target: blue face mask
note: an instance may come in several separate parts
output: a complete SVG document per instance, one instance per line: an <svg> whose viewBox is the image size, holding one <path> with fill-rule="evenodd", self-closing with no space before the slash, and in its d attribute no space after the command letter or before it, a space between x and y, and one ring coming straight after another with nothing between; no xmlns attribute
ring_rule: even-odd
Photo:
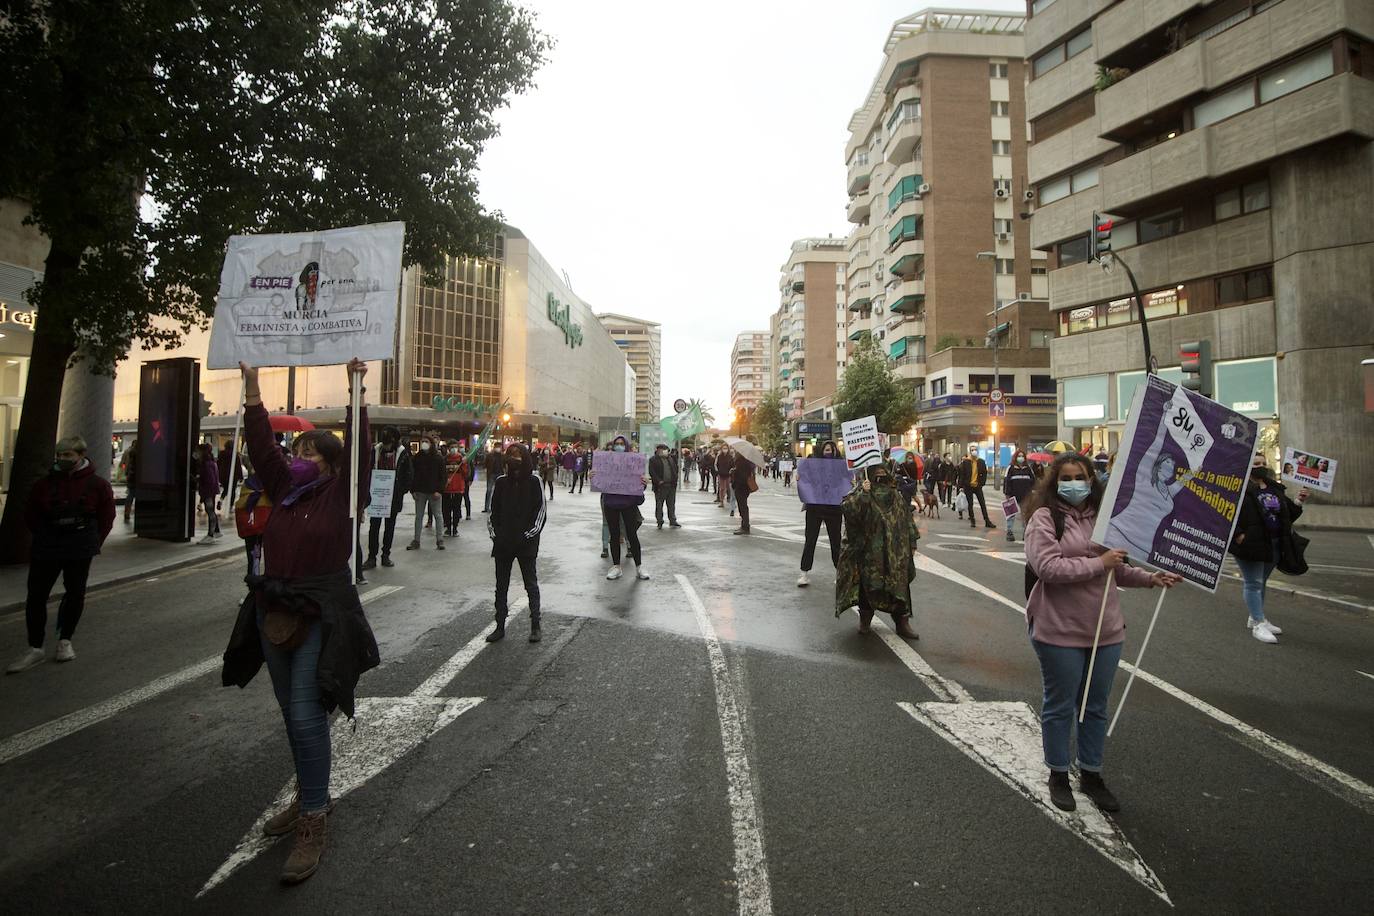
<svg viewBox="0 0 1374 916"><path fill-rule="evenodd" d="M1059 481L1057 490L1059 497L1073 506L1079 506L1087 499L1091 492L1091 484L1085 481Z"/></svg>
<svg viewBox="0 0 1374 916"><path fill-rule="evenodd" d="M626 452L626 447L621 444L617 444L612 447L615 452Z"/></svg>

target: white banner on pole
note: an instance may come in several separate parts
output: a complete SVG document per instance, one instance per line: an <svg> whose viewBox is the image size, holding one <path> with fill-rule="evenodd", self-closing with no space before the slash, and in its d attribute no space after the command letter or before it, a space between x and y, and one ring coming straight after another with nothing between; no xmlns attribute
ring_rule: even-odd
<svg viewBox="0 0 1374 916"><path fill-rule="evenodd" d="M850 468L862 468L882 463L882 448L875 415L842 422L842 434L845 446L845 454Z"/></svg>
<svg viewBox="0 0 1374 916"><path fill-rule="evenodd" d="M392 358L402 276L403 222L391 222L307 233L230 236L223 266L207 362L210 369L236 368L241 360L252 366L308 366L346 364L353 356L365 360Z"/></svg>
<svg viewBox="0 0 1374 916"><path fill-rule="evenodd" d="M396 470L374 469L371 474L370 487L370 502L366 510L366 517L384 519L390 516L392 507L396 475Z"/></svg>

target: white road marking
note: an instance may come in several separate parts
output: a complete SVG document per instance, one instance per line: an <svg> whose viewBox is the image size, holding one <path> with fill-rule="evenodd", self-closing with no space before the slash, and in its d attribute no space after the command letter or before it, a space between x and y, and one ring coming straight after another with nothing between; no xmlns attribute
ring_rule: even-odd
<svg viewBox="0 0 1374 916"><path fill-rule="evenodd" d="M740 711L725 658L716 631L700 598L684 575L674 575L693 609L699 629L706 644L714 686L726 767L728 798L731 810L735 858L734 868L737 887L739 913L743 916L768 916L772 913L771 887L763 845L762 823L754 797L753 781L744 740Z"/></svg>
<svg viewBox="0 0 1374 916"><path fill-rule="evenodd" d="M882 617L875 615L871 625L882 639L912 673L926 685L936 696L949 703L971 703L974 699L961 685L938 674L916 651L907 641L900 637Z"/></svg>
<svg viewBox="0 0 1374 916"><path fill-rule="evenodd" d="M196 679L221 667L223 661L221 655L214 655L101 702L23 731L0 742L0 766L22 756L112 717L125 710ZM400 590L403 586L380 586L360 595L360 602L365 603Z"/></svg>
<svg viewBox="0 0 1374 916"><path fill-rule="evenodd" d="M958 535L941 532L933 532L934 536L957 540L973 541L979 543L988 543L988 538L981 536Z"/></svg>
<svg viewBox="0 0 1374 916"><path fill-rule="evenodd" d="M424 682L412 692L412 696L436 697L488 644L486 640L487 631L481 631ZM509 604L508 617L513 617L521 612L529 603L526 595Z"/></svg>
<svg viewBox="0 0 1374 916"><path fill-rule="evenodd" d="M1358 669L1356 669L1356 673L1364 676L1373 680L1374 680L1374 674L1371 674Z"/></svg>

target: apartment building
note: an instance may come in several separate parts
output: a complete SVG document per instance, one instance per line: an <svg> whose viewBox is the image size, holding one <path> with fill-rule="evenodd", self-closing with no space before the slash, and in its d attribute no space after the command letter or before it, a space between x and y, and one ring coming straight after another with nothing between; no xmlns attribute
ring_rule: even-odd
<svg viewBox="0 0 1374 916"><path fill-rule="evenodd" d="M661 376L662 346L661 327L659 323L615 313L603 313L596 316L625 353L627 361L636 374L634 408L634 418L647 422L661 418Z"/></svg>
<svg viewBox="0 0 1374 916"><path fill-rule="evenodd" d="M1258 420L1266 453L1286 445L1340 459L1343 478L1332 498L1337 504L1374 504L1374 419L1363 411L1360 363L1374 353L1374 44L1374 4L1366 0L1119 0L1032 0L1025 34L1030 76L1025 98L1032 137L1028 165L1035 196L1030 241L1048 254L1050 306L1058 324L1051 362L1060 387L1061 437L1108 451L1116 447L1133 393L1144 376L1145 355L1126 272L1088 261L1090 220L1095 211L1112 216L1111 247L1136 275L1160 375L1177 381L1180 343L1209 340L1214 364L1207 378L1216 399Z"/></svg>
<svg viewBox="0 0 1374 916"><path fill-rule="evenodd" d="M788 259L781 268L779 307L770 320L773 349L774 384L784 390L784 402L788 420L829 419L831 403L846 360L845 307L846 240L834 237L813 237L793 241Z"/></svg>
<svg viewBox="0 0 1374 916"><path fill-rule="evenodd" d="M745 331L736 337L731 353L730 378L730 405L738 413L752 413L772 384L773 377L771 335L766 331Z"/></svg>
<svg viewBox="0 0 1374 916"><path fill-rule="evenodd" d="M846 148L849 234L847 254L847 338L852 346L866 336L876 340L916 398L919 420L903 442L923 450L961 451L969 444L991 442L990 395L1000 387L1006 406L999 438L1006 444L1037 445L1054 438L1056 426L1049 348L1054 326L1046 305L1045 254L1033 250L1027 225L1020 218L1027 192L1023 15L930 8L895 22L885 41L882 63L865 99L851 117Z"/></svg>

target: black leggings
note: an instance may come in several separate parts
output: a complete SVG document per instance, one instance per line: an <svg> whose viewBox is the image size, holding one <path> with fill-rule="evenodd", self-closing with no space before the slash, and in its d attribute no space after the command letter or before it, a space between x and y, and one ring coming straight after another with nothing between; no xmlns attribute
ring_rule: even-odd
<svg viewBox="0 0 1374 916"><path fill-rule="evenodd" d="M603 509L603 513L609 529L611 558L614 565L619 566L621 562L621 537L622 521L628 548L629 556L637 566L641 565L642 558L640 542L637 535L638 511L635 506L621 509Z"/></svg>
<svg viewBox="0 0 1374 916"><path fill-rule="evenodd" d="M804 572L809 572L813 566L815 549L817 544L821 526L823 521L828 535L833 566L837 567L841 541L842 517L837 514L825 515L815 510L810 510L805 513L805 540L800 569Z"/></svg>

